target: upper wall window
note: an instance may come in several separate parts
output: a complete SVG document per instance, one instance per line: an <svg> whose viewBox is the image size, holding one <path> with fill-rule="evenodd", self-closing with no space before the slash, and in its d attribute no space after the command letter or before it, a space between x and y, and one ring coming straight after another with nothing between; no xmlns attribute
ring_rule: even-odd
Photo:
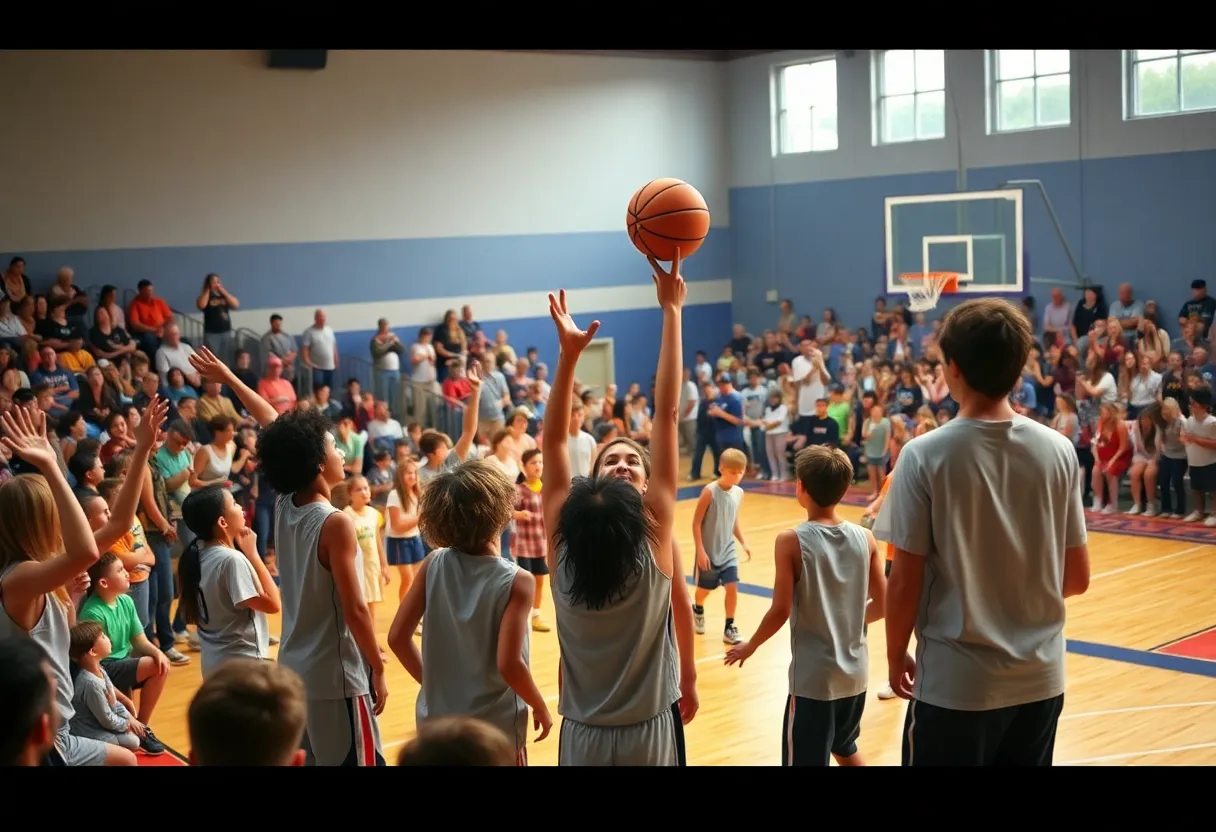
<svg viewBox="0 0 1216 832"><path fill-rule="evenodd" d="M1070 50L994 50L989 52L991 86L989 91L992 131L997 132L1028 130L1069 125L1071 115Z"/></svg>
<svg viewBox="0 0 1216 832"><path fill-rule="evenodd" d="M888 50L877 54L875 64L878 129L876 133L879 143L892 143L944 138L945 134L945 54L943 50Z"/></svg>
<svg viewBox="0 0 1216 832"><path fill-rule="evenodd" d="M1127 73L1128 111L1130 117L1151 117L1216 109L1216 50L1131 50L1124 53Z"/></svg>
<svg viewBox="0 0 1216 832"><path fill-rule="evenodd" d="M780 155L836 150L838 146L837 115L837 65L834 57L780 67L776 71L777 123L777 150Z"/></svg>

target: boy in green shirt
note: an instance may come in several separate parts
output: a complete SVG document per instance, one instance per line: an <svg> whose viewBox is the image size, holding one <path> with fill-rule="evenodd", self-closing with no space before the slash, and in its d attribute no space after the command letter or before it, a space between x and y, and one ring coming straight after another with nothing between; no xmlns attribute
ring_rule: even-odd
<svg viewBox="0 0 1216 832"><path fill-rule="evenodd" d="M80 621L92 620L102 624L112 644L112 652L102 663L114 686L128 696L133 696L134 689L140 691L137 719L146 726L150 726L151 716L165 686L170 665L166 656L147 639L132 600L128 594L129 576L120 559L112 552L105 552L89 570L90 584L89 595L81 607L78 617ZM149 754L163 753L164 747L149 727L141 739L141 747Z"/></svg>

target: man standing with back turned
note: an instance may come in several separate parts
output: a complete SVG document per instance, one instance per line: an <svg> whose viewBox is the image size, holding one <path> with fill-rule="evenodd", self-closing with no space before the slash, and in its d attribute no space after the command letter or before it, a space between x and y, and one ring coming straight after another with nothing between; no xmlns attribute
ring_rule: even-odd
<svg viewBox="0 0 1216 832"><path fill-rule="evenodd" d="M1065 598L1087 591L1090 571L1079 468L1072 444L1056 431L1015 413L1008 398L1020 378L1034 339L1028 321L1016 307L1001 298L965 301L946 314L939 337L950 393L959 405L959 418L906 444L875 526L874 535L896 547L888 585L886 628L890 686L900 696L910 700L905 723L904 766L1051 766L1065 687ZM907 651L914 629L917 643L915 660Z"/></svg>

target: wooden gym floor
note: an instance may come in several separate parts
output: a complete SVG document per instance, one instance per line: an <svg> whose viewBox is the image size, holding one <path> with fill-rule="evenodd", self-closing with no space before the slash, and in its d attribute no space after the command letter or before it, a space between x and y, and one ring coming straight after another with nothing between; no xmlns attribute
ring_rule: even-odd
<svg viewBox="0 0 1216 832"><path fill-rule="evenodd" d="M1195 528L1193 539L1176 539L1176 525L1114 524L1119 533L1095 531L1105 518L1092 518L1090 542L1093 580L1088 594L1069 600L1068 690L1056 750L1056 765L1216 765L1216 596L1216 545L1202 541L1204 533ZM723 595L719 590L707 600L707 634L698 637L700 712L686 730L689 765L780 765L780 737L790 655L786 631L770 640L742 669L722 665ZM792 497L764 492L778 489L763 487L746 495L741 512L754 560L740 566L742 584L736 623L746 639L768 609L772 581L772 543L778 532L802 520ZM905 701L879 701L874 694L886 680L884 633L881 623L870 629L871 686L859 746L870 765L899 765ZM191 665L175 668L152 723L160 738L178 752L188 751L186 708L200 681L197 653ZM389 701L379 726L390 766L414 732L415 683L393 657L389 666ZM557 719L557 634L533 632L531 640L532 670ZM691 518L699 487L683 488L677 523L686 562L691 558ZM530 765L557 764L557 724L548 739L529 747ZM397 603L381 603L376 611L379 633L387 633ZM847 519L858 520L862 509L849 505L841 510ZM384 597L396 599L396 577ZM546 602L546 618L552 626L551 606ZM275 616L270 631L280 630Z"/></svg>

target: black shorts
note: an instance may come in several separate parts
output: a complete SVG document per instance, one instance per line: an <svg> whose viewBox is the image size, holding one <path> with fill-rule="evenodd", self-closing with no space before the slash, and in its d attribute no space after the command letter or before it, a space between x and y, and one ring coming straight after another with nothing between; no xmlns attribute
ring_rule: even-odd
<svg viewBox="0 0 1216 832"><path fill-rule="evenodd" d="M549 574L549 572L545 558L541 557L540 558L518 557L516 563L524 571L535 576L544 576Z"/></svg>
<svg viewBox="0 0 1216 832"><path fill-rule="evenodd" d="M1062 695L1050 699L988 711L961 711L943 708L914 700L909 703L905 721L902 760L904 766L1052 766L1057 725L1065 700Z"/></svg>
<svg viewBox="0 0 1216 832"><path fill-rule="evenodd" d="M144 683L138 680L138 669L141 657L129 656L121 659L104 659L101 663L102 667L110 678L115 688L129 697L133 691L142 687Z"/></svg>
<svg viewBox="0 0 1216 832"><path fill-rule="evenodd" d="M1206 494L1216 493L1216 464L1205 466L1190 466L1188 470L1192 492Z"/></svg>
<svg viewBox="0 0 1216 832"><path fill-rule="evenodd" d="M735 584L739 582L738 570L736 566L730 566L720 569L696 570L696 584L699 589L710 591L729 584Z"/></svg>
<svg viewBox="0 0 1216 832"><path fill-rule="evenodd" d="M783 725L782 766L805 766L824 767L829 765L832 757L849 757L858 752L857 745L866 696L864 692L855 696L829 701L789 696Z"/></svg>

